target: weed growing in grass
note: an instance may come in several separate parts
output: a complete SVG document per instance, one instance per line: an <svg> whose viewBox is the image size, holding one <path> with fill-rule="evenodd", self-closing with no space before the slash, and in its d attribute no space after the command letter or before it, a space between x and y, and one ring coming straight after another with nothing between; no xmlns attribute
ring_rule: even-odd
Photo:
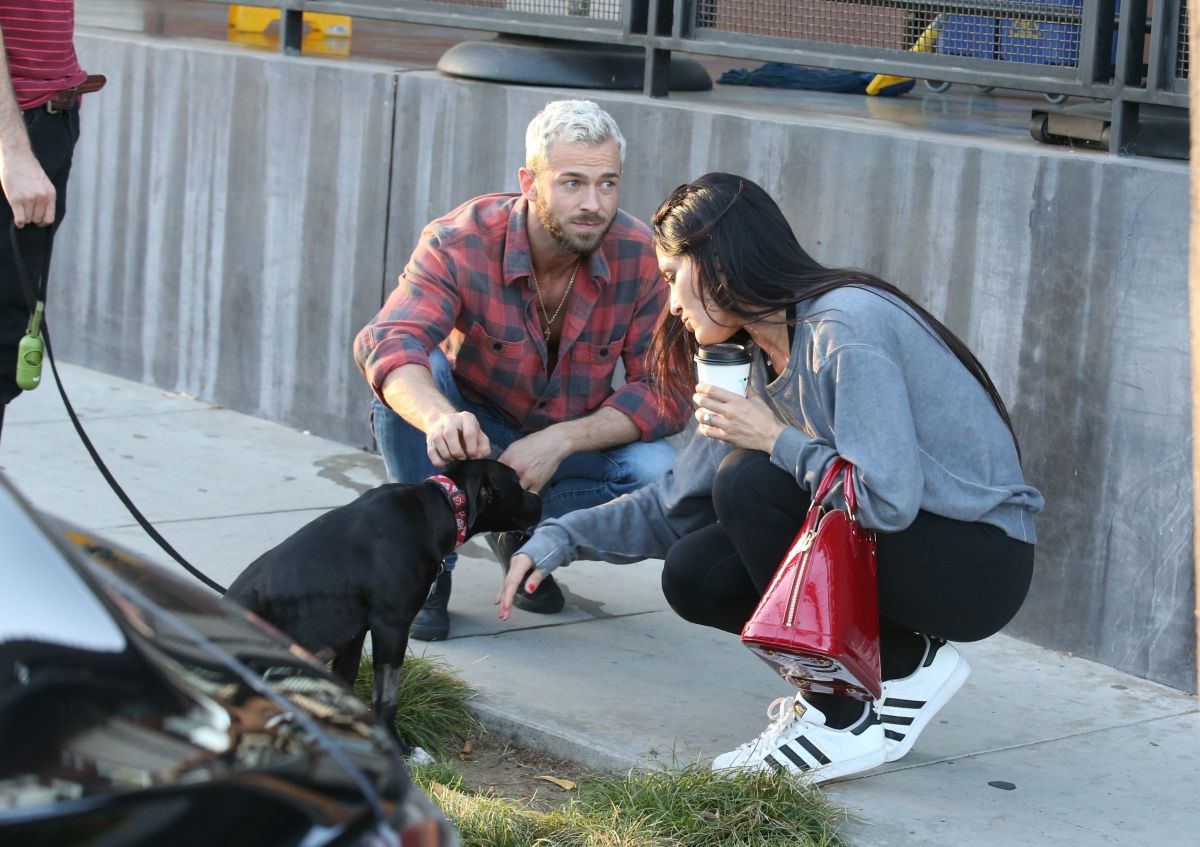
<svg viewBox="0 0 1200 847"><path fill-rule="evenodd" d="M482 731L482 727L467 707L467 702L477 694L467 683L455 675L447 664L435 658L410 655L401 667L396 724L401 735L411 743L425 749L440 758L450 754L469 737ZM354 689L359 697L369 704L373 682L373 673L370 658L364 655Z"/></svg>

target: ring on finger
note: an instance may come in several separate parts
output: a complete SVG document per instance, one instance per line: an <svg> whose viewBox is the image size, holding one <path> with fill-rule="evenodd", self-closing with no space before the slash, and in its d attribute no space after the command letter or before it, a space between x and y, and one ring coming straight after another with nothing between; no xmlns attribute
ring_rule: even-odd
<svg viewBox="0 0 1200 847"><path fill-rule="evenodd" d="M707 426L711 426L713 416L711 412L705 412L702 418L702 422Z"/></svg>

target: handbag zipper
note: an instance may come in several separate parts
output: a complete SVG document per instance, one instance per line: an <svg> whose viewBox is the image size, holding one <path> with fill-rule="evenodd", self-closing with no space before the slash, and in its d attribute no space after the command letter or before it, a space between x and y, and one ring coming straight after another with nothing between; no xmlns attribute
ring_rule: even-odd
<svg viewBox="0 0 1200 847"><path fill-rule="evenodd" d="M802 560L795 578L794 583L784 621L784 626L792 626L796 607L798 603L798 596L802 582L802 578L810 558L810 551L817 532L817 528L808 531L801 537L799 549L802 555ZM817 527L819 528L820 520L818 520Z"/></svg>

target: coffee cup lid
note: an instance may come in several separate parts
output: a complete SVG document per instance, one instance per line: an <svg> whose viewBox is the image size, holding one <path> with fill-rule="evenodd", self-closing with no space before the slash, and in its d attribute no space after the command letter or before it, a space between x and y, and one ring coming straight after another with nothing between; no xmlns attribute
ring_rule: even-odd
<svg viewBox="0 0 1200 847"><path fill-rule="evenodd" d="M743 364L751 361L751 355L743 345L728 342L708 345L700 347L695 357L697 361L707 364Z"/></svg>

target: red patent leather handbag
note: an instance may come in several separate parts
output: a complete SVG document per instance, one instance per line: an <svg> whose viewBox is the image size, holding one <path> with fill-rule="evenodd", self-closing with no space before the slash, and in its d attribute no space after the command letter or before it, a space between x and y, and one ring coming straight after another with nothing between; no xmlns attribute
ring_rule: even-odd
<svg viewBox="0 0 1200 847"><path fill-rule="evenodd" d="M874 533L863 528L854 520L855 498L852 480L853 466L839 457L826 473L814 495L803 526L742 632L741 641L794 685L807 692L835 694L861 700L878 700L881 696L878 596L876 577L876 547ZM822 503L840 480L846 509L827 509Z"/></svg>

